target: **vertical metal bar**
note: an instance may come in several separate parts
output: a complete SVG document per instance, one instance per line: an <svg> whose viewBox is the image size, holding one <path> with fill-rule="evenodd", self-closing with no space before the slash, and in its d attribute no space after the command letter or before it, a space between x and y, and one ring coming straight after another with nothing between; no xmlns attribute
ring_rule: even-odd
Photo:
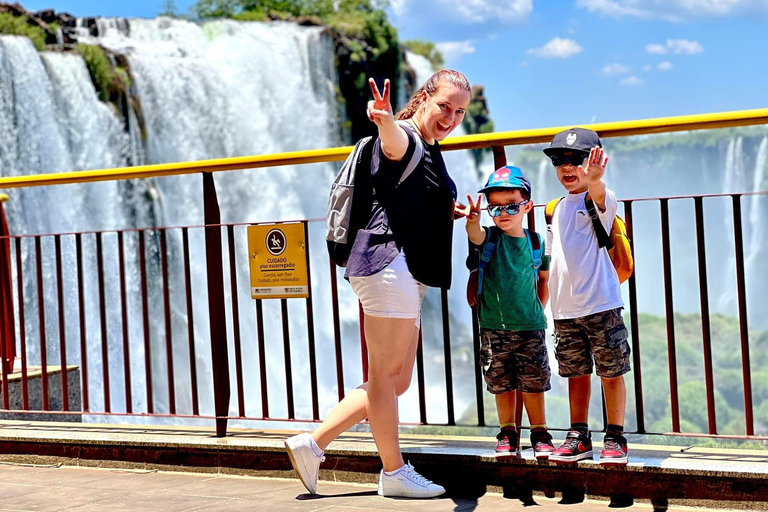
<svg viewBox="0 0 768 512"><path fill-rule="evenodd" d="M38 299L39 319L40 341L41 383L42 381L42 410L49 411L48 379L47 370L47 348L45 318L45 308L43 278L41 242L40 236L35 236L35 242L36 254Z"/></svg>
<svg viewBox="0 0 768 512"><path fill-rule="evenodd" d="M29 410L29 403L27 373L26 337L25 314L25 305L24 296L22 256L21 251L22 238L16 238L16 245L17 286L17 292L19 307L19 323L20 345L21 369L22 407L23 410ZM83 394L84 403L87 403L87 394Z"/></svg>
<svg viewBox="0 0 768 512"><path fill-rule="evenodd" d="M702 322L702 330L707 400L709 427L709 434L717 434L712 357L710 323L707 277L703 207L703 197L694 197L696 220L697 244L698 254L699 282Z"/></svg>
<svg viewBox="0 0 768 512"><path fill-rule="evenodd" d="M368 357L367 344L365 334L365 323L364 312L362 308L362 304L358 301L359 309L359 324L360 330L361 352L363 379L364 383L368 381Z"/></svg>
<svg viewBox="0 0 768 512"><path fill-rule="evenodd" d="M478 319L477 314L477 309L473 306L472 311L473 352L474 354L476 403L477 409L478 426L485 426L484 407L483 378L479 357L481 345Z"/></svg>
<svg viewBox="0 0 768 512"><path fill-rule="evenodd" d="M665 303L668 351L668 359L670 386L670 402L672 418L672 431L680 433L680 426L677 371L676 358L674 314L671 262L668 199L660 199L660 206L663 262L665 297Z"/></svg>
<svg viewBox="0 0 768 512"><path fill-rule="evenodd" d="M185 285L185 289L187 312L189 356L190 377L192 398L192 407L193 415L199 415L199 401L197 379L195 342L194 327L194 320L191 285L191 275L190 266L189 247L188 228L183 226L182 230Z"/></svg>
<svg viewBox="0 0 768 512"><path fill-rule="evenodd" d="M536 230L535 215L535 211L533 208L528 212L527 217L528 228L531 232Z"/></svg>
<svg viewBox="0 0 768 512"><path fill-rule="evenodd" d="M734 240L739 312L739 317L742 361L746 430L747 435L754 435L753 403L752 396L751 370L747 313L744 254L743 247L742 219L741 206L741 195L735 193L732 197L733 206Z"/></svg>
<svg viewBox="0 0 768 512"><path fill-rule="evenodd" d="M69 411L68 370L67 372L66 339L65 304L64 299L62 268L61 243L61 235L54 236L55 246L55 258L57 281L57 292L59 316L59 342L61 374L62 411Z"/></svg>
<svg viewBox="0 0 768 512"><path fill-rule="evenodd" d="M291 358L289 325L287 299L280 299L281 307L282 324L285 367L286 388L288 412L288 419L295 419L293 390Z"/></svg>
<svg viewBox="0 0 768 512"><path fill-rule="evenodd" d="M335 350L338 397L339 401L343 400L345 394L343 370L343 360L339 310L338 289L337 283L336 266L334 262L329 257L330 271L330 276L332 299L332 304Z"/></svg>
<svg viewBox="0 0 768 512"><path fill-rule="evenodd" d="M243 377L242 362L241 342L239 322L239 307L237 279L236 257L234 231L234 226L230 225L227 228L229 253L231 293L232 300L233 330L235 357L236 379L237 385L238 405L239 417L245 417L245 407Z"/></svg>
<svg viewBox="0 0 768 512"><path fill-rule="evenodd" d="M448 290L442 287L441 292L442 320L445 367L446 395L448 420L448 425L455 425L454 397L452 375L452 361L449 317L448 298Z"/></svg>
<svg viewBox="0 0 768 512"><path fill-rule="evenodd" d="M494 157L494 168L498 169L506 165L507 161L506 159L505 150L504 146L492 146L492 149Z"/></svg>
<svg viewBox="0 0 768 512"><path fill-rule="evenodd" d="M268 391L268 385L266 359L265 338L264 332L263 313L262 300L256 299L257 328L258 347L259 355L260 379L262 410L262 417L265 419L269 418Z"/></svg>
<svg viewBox="0 0 768 512"><path fill-rule="evenodd" d="M215 409L217 429L217 437L225 437L227 428L227 417L229 413L230 391L229 365L223 278L223 267L221 223L221 218L214 180L211 173L202 173L203 177L205 232L210 326Z"/></svg>
<svg viewBox="0 0 768 512"><path fill-rule="evenodd" d="M152 373L152 356L150 332L150 324L148 308L148 285L147 280L145 231L142 230L138 232L139 238L139 259L142 305L142 315L143 335L145 362L145 373L147 413L153 415L154 409Z"/></svg>
<svg viewBox="0 0 768 512"><path fill-rule="evenodd" d="M87 330L85 304L84 275L83 266L82 236L78 233L75 237L76 245L76 249L78 292L78 301L80 332L80 371L82 378L81 388L82 392L83 412L90 412L89 403L88 358L87 343Z"/></svg>
<svg viewBox="0 0 768 512"><path fill-rule="evenodd" d="M313 419L317 421L320 419L319 414L319 406L317 378L316 357L313 309L312 290L309 239L308 221L303 222L305 241L305 250L308 285L308 296L306 300L307 315L308 343L312 402L313 414Z"/></svg>
<svg viewBox="0 0 768 512"><path fill-rule="evenodd" d="M634 270L629 279L630 324L632 335L633 370L636 413L637 433L645 433L644 414L644 408L641 363L640 340L637 298L637 284L636 280L637 266L637 260L635 256L634 244L631 244L631 252L634 263ZM633 235L633 222L632 201L624 201L625 215L625 220L627 231L627 235L630 241L634 240Z"/></svg>
<svg viewBox="0 0 768 512"><path fill-rule="evenodd" d="M425 377L424 364L423 341L422 333L423 329L423 324L420 323L419 330L419 335L417 351L417 376L419 400L420 420L421 424L427 424L426 398L425 395Z"/></svg>
<svg viewBox="0 0 768 512"><path fill-rule="evenodd" d="M101 343L102 353L103 388L104 394L104 402L105 412L111 412L110 386L109 369L108 336L108 330L106 312L106 302L104 286L103 252L102 243L102 232L96 233L97 258L98 284L98 291L100 310Z"/></svg>
<svg viewBox="0 0 768 512"><path fill-rule="evenodd" d="M167 369L168 392L169 400L169 411L172 415L176 413L175 392L175 384L173 358L172 317L171 313L168 262L167 234L165 229L159 230L160 240L160 250L163 287L164 318L165 320L165 338Z"/></svg>
<svg viewBox="0 0 768 512"><path fill-rule="evenodd" d="M10 344L6 343L5 335L0 340L0 375L2 378L2 386L0 387L2 395L2 407L5 411L10 409L9 391L9 375L10 367L13 363L13 355L6 352L10 351ZM3 311L0 311L0 333L13 332L9 329L6 331L5 321L6 317ZM4 268L0 265L3 276L2 275L3 282L7 276L10 276L10 271L6 272ZM7 239L4 240L0 239L0 243L5 244ZM13 310L11 305L11 316L13 315ZM5 288L5 281L1 285Z"/></svg>
<svg viewBox="0 0 768 512"><path fill-rule="evenodd" d="M128 318L127 291L125 275L125 262L123 232L119 230L117 234L118 240L118 249L121 305L122 321L122 338L124 379L126 408L127 413L133 413L132 400L132 386L130 356L129 329Z"/></svg>

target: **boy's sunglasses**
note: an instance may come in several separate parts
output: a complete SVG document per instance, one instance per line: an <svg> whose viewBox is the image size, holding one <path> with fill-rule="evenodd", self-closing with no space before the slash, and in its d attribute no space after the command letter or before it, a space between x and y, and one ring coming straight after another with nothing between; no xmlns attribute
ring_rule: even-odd
<svg viewBox="0 0 768 512"><path fill-rule="evenodd" d="M578 166L582 165L583 161L588 157L588 153L578 152L573 152L570 156L563 153L556 153L549 156L554 166L557 167L562 166L569 162L574 166Z"/></svg>
<svg viewBox="0 0 768 512"><path fill-rule="evenodd" d="M490 205L484 209L486 209L492 218L499 217L504 210L508 215L513 216L518 214L521 207L527 204L530 200L526 200L519 203L512 203L505 205Z"/></svg>

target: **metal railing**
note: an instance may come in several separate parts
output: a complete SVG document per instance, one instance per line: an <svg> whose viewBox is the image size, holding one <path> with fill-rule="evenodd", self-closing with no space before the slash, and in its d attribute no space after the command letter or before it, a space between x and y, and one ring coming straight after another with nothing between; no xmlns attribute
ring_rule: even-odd
<svg viewBox="0 0 768 512"><path fill-rule="evenodd" d="M260 415L247 413L240 320L242 316L238 290L237 233L248 223L222 224L211 172L343 160L352 148L344 148L110 170L0 178L0 189L202 173L206 225L19 236L1 233L6 249L0 270L3 310L11 312L2 321L18 319L11 345L2 342L2 413L31 412L29 401L28 352L33 344L40 354L42 404L38 412L49 414L129 415L216 419L217 435L225 436L229 419L247 419L293 421L320 421L313 293L306 301L307 347L312 407L312 418L296 418L288 300L280 299L287 418L271 416L264 322L263 299L255 300L255 322L259 367ZM661 223L672 431L666 434L682 435L679 408L669 224L669 202L690 200L694 202L708 421L708 435L717 435L704 226L704 201L710 197L730 197L732 205L745 412L745 437L757 439L754 429L742 227L741 198L749 193L622 200L629 237L633 239L633 206L639 202L658 201ZM214 414L200 414L197 362L201 354L196 339L191 274L190 234L204 233L207 280L207 301ZM768 108L751 111L591 125L602 137L610 137L768 123ZM45 294L44 247L53 241L53 264L56 276L61 403L58 411L51 411ZM67 364L77 359L68 351L66 337L68 321L65 306L64 273L74 274L77 289L82 410L70 411ZM565 126L547 129L458 137L442 143L443 150L492 147L497 167L505 163L504 146L548 141ZM648 433L645 423L636 273L628 281L637 433ZM447 290L440 293L447 420L444 424L456 425L449 304ZM344 398L344 362L336 266L328 262L332 317L321 321L332 322L338 398ZM137 411L133 408L136 377L132 367L129 326L140 319L143 345L145 408ZM92 239L95 246L95 266L99 319L97 333L86 322L85 279L91 269L85 263L84 241ZM25 331L25 300L31 291L25 288L24 248L29 259L34 254L39 339L29 340ZM109 250L116 251L119 271L118 312L109 310L103 254ZM110 373L110 357L116 344L122 349L125 410L115 411L110 401L116 381ZM102 408L95 410L89 393L94 371L89 365L91 338L100 340ZM21 408L10 408L8 350L19 343ZM184 309L187 361L183 368L174 352L173 300ZM425 386L425 366L423 346L419 344L416 365L420 423L428 424ZM131 297L126 282L127 246L131 246L140 277L139 297ZM181 275L171 276L168 239L173 236L181 240L182 256ZM163 343L164 367L155 372L152 329L160 320ZM483 384L479 366L475 360L475 385L478 425L484 425ZM167 412L154 411L157 380L166 384ZM177 375L182 370L190 375L190 389L177 396ZM234 368L237 415L230 415L230 371ZM119 339L110 339L109 315L120 317ZM363 325L359 325L363 376L368 373ZM183 283L183 301L171 296L172 281ZM63 269L68 246L76 263L75 269ZM140 302L140 318L129 315L131 300ZM190 402L190 413L180 413L176 405L179 400ZM475 359L480 348L476 320L473 335ZM152 296L159 296L163 307L151 308ZM535 217L532 211L528 218L529 227L535 230ZM303 221L307 232L316 219ZM114 247L106 249L106 240L114 238ZM10 302L15 288L17 305ZM230 363L229 347L235 351Z"/></svg>

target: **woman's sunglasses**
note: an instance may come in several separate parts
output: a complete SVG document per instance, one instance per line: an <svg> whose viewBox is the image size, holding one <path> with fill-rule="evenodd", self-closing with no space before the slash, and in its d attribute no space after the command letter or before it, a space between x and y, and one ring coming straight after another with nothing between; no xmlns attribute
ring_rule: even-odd
<svg viewBox="0 0 768 512"><path fill-rule="evenodd" d="M504 210L508 215L513 216L519 214L520 208L530 202L528 199L519 203L512 203L505 205L490 205L484 209L486 209L492 218L499 217Z"/></svg>
<svg viewBox="0 0 768 512"><path fill-rule="evenodd" d="M588 157L588 153L578 152L574 152L569 155L562 153L556 153L549 156L554 166L557 167L562 166L569 162L574 166L578 166L582 165L583 161Z"/></svg>

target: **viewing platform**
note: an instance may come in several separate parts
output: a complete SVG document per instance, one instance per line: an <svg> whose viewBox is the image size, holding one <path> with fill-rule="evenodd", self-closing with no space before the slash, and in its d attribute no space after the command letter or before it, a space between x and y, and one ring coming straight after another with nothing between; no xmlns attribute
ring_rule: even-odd
<svg viewBox="0 0 768 512"><path fill-rule="evenodd" d="M655 446L630 443L630 464L624 468L604 468L594 460L565 465L535 460L524 436L522 458L494 457L494 438L432 436L401 434L402 454L426 476L444 485L452 498L473 500L490 493L499 493L516 501L528 503L540 496L559 497L561 503L580 503L588 496L610 498L614 506L628 506L635 500L649 500L658 511L670 505L768 510L768 451L716 449L687 446ZM133 425L0 421L0 462L9 464L54 465L149 471L165 471L296 479L282 443L293 431L230 428L227 438L217 438L213 428ZM329 491L329 482L369 484L374 491L381 465L370 433L345 433L326 450L326 460L321 466L319 490L321 495ZM300 484L284 490L285 495L305 493Z"/></svg>

